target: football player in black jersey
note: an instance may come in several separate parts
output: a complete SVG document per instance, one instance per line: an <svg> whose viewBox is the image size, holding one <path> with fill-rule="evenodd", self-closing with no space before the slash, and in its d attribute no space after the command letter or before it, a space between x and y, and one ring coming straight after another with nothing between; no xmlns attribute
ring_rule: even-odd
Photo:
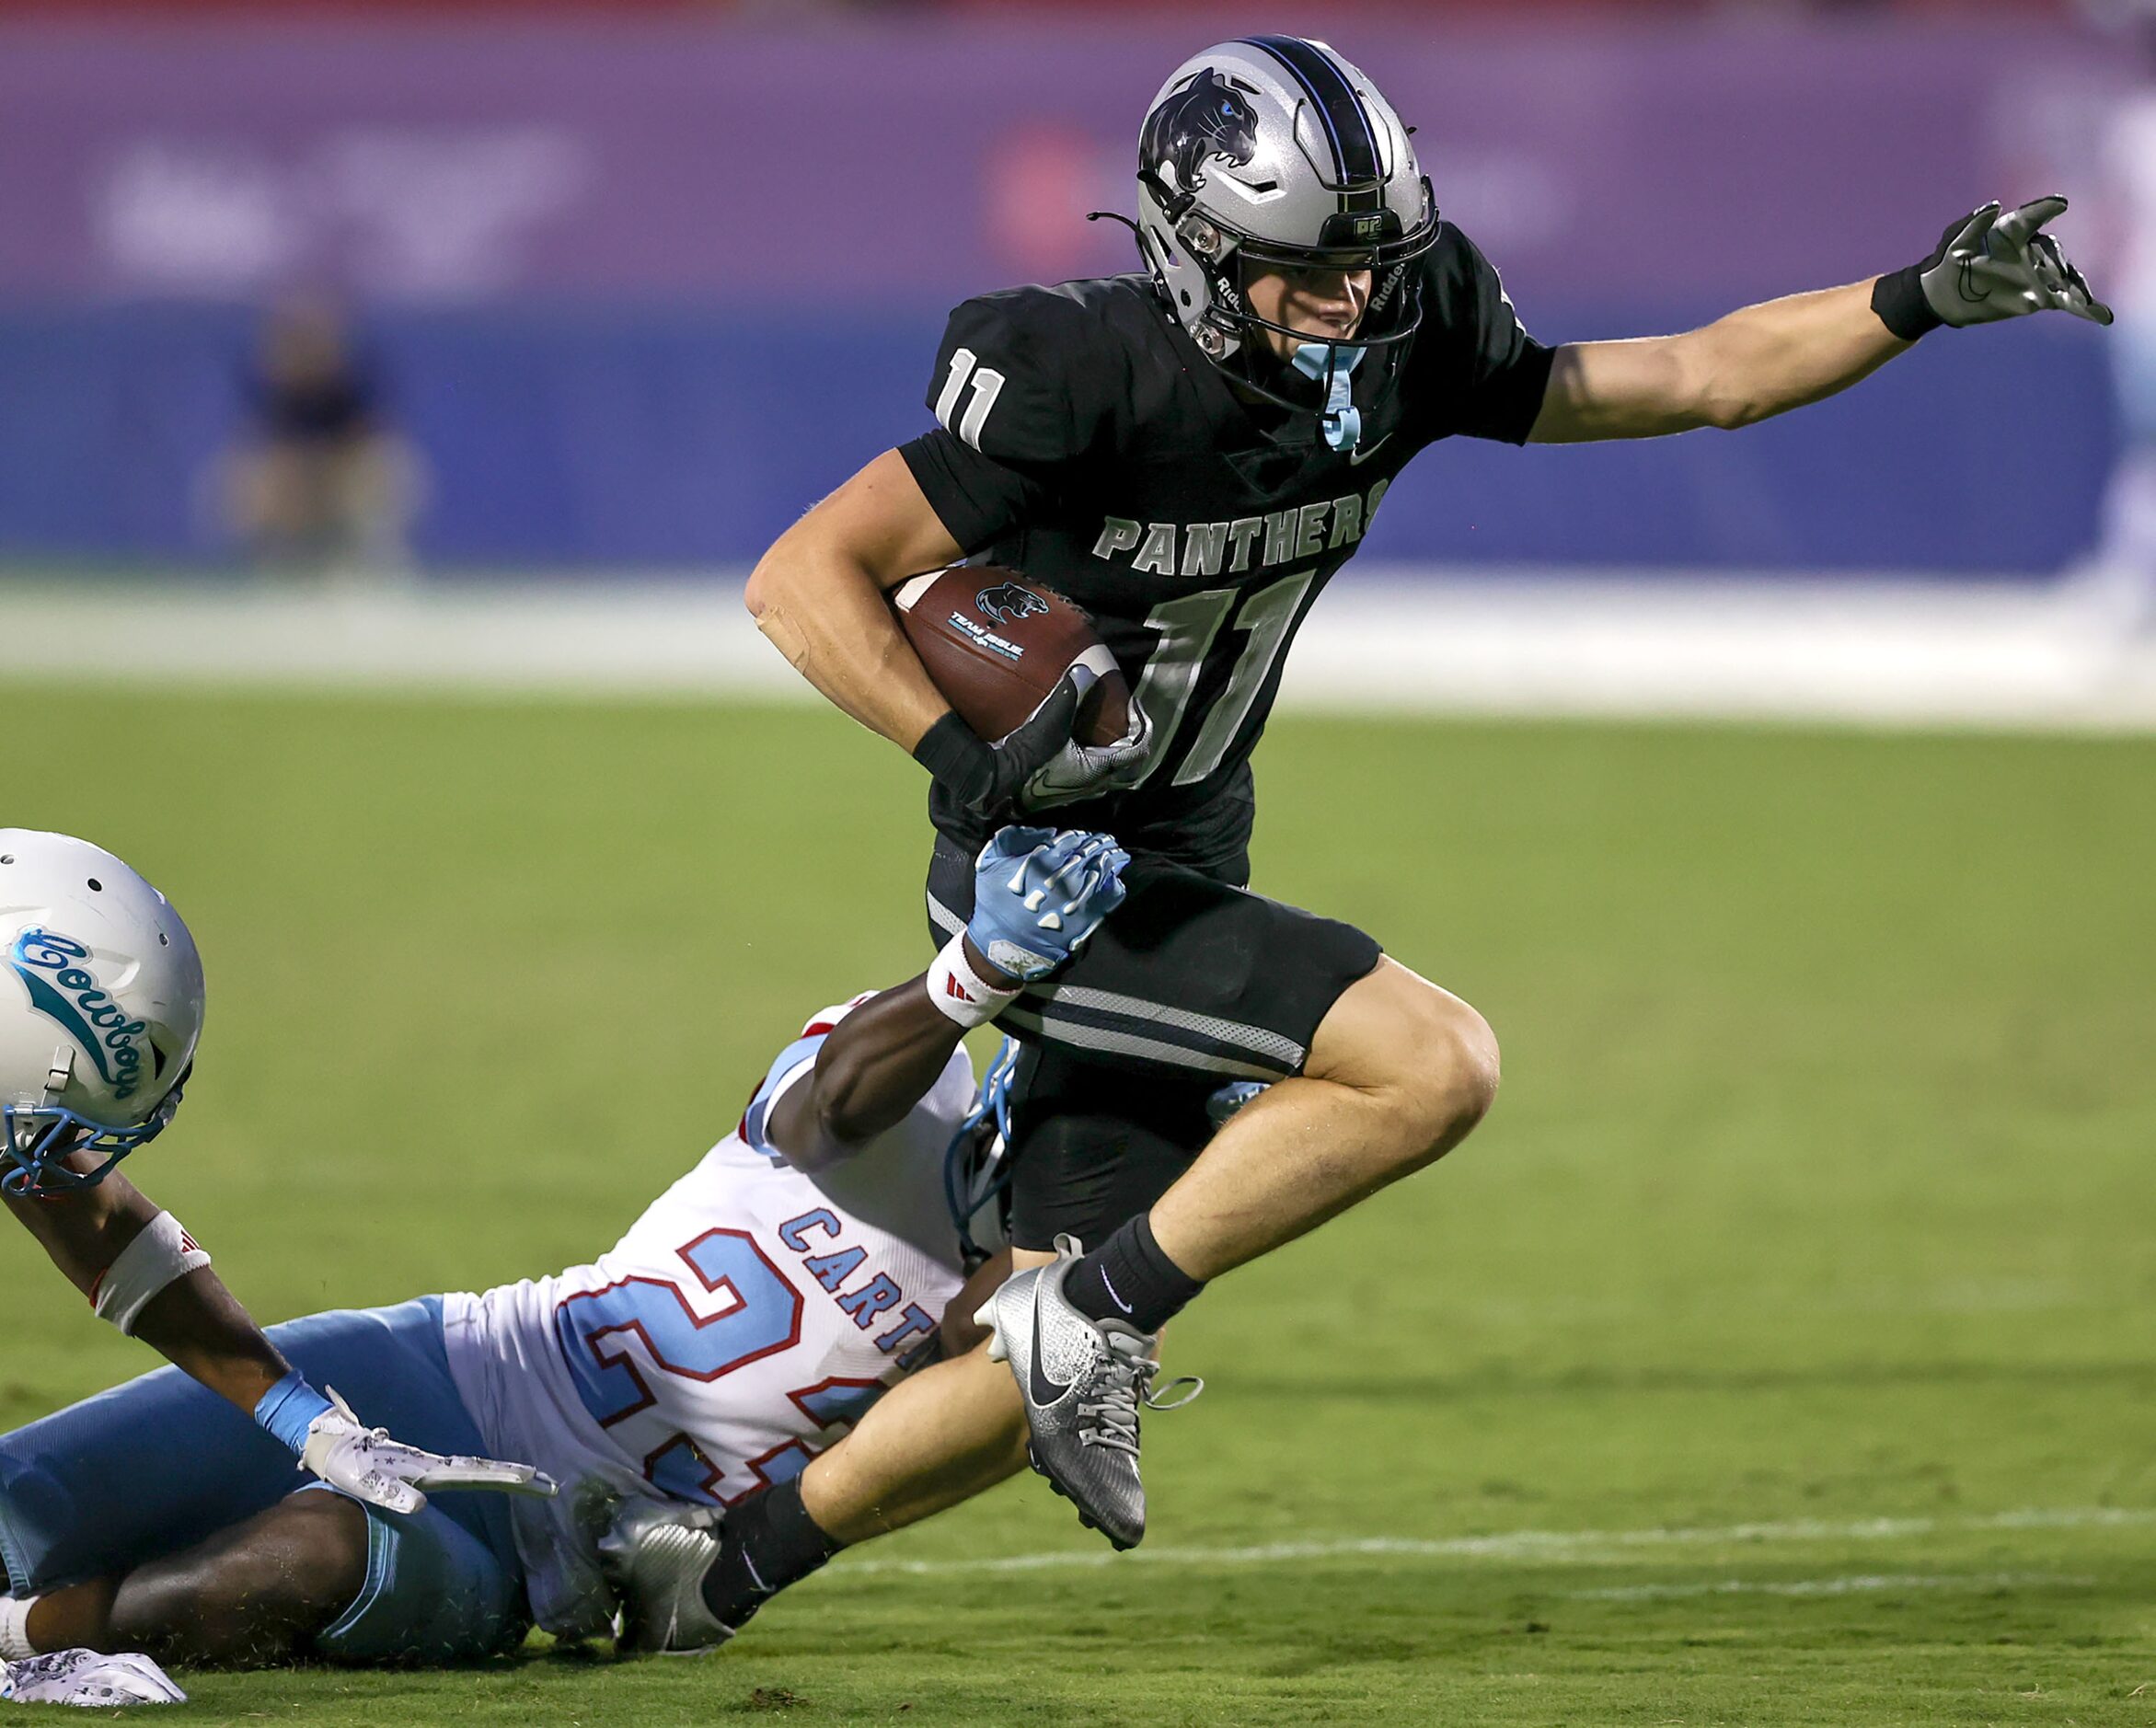
<svg viewBox="0 0 2156 1728"><path fill-rule="evenodd" d="M682 1548L628 1572L677 1642L710 1642L834 1549L948 1505L1032 1460L1119 1547L1143 1535L1137 1437L1159 1327L1207 1283L1437 1158L1476 1125L1497 1089L1497 1044L1482 1016L1352 928L1246 892L1254 749L1295 632L1413 455L1450 435L1552 444L1742 426L1848 387L1932 329L2053 309L2110 321L2042 225L2066 206L2058 198L1957 219L1924 261L1882 277L1752 306L1680 336L1548 347L1529 336L1490 262L1439 211L1402 121L1363 74L1322 43L1262 36L1214 46L1175 70L1140 133L1136 274L986 294L952 313L927 395L940 427L872 462L789 531L757 565L747 597L760 628L819 691L929 768L935 832L927 907L938 941L955 940L969 916L973 856L1009 812L1055 805L1057 824L1113 832L1131 855L1124 908L1054 981L1001 999L1000 1023L1026 1042L1013 1100L1011 1234L1022 1267L981 1316L1011 1374L979 1351L909 1379L800 1479L730 1511L714 1561ZM1072 743L1076 679L1006 740L978 739L951 709L909 648L883 596L907 577L969 557L1018 570L1088 609L1138 697L1130 734L1104 749ZM1274 1082L1208 1143L1207 1101L1223 1088Z"/></svg>

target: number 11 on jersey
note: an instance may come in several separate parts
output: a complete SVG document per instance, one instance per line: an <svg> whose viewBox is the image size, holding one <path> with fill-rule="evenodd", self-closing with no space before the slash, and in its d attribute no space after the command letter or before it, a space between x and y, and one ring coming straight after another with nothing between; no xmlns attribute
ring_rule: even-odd
<svg viewBox="0 0 2156 1728"><path fill-rule="evenodd" d="M1313 569L1289 574L1249 595L1234 623L1247 637L1226 685L1205 713L1204 723L1170 783L1178 787L1202 781L1216 770L1239 733L1277 658L1317 571ZM1159 605L1145 621L1160 638L1147 663L1136 692L1137 701L1153 719L1163 745L1153 756L1157 765L1169 755L1214 644L1239 589L1207 590Z"/></svg>
<svg viewBox="0 0 2156 1728"><path fill-rule="evenodd" d="M933 409L938 421L973 449L978 450L982 429L1006 382L1006 374L995 369L978 365L977 357L970 348L959 347L952 353L945 383ZM963 417L953 422L953 417L970 379L973 388Z"/></svg>

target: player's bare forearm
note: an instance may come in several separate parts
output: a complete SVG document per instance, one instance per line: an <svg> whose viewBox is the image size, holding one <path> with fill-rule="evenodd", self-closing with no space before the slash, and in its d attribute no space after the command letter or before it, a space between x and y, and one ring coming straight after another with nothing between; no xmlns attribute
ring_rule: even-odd
<svg viewBox="0 0 2156 1728"><path fill-rule="evenodd" d="M923 975L874 996L847 1015L826 1038L807 1077L786 1091L771 1112L766 1136L798 1168L813 1171L844 1158L862 1144L899 1123L936 1083L965 1030L932 1002ZM1000 987L1016 984L987 962L967 938L967 960L983 980Z"/></svg>
<svg viewBox="0 0 2156 1728"><path fill-rule="evenodd" d="M135 1319L132 1331L200 1382L248 1411L290 1369L284 1360L213 1270L200 1266L156 1294ZM38 1198L8 1198L7 1204L45 1250L60 1271L88 1299L121 1251L156 1217L159 1208L117 1171L90 1187Z"/></svg>
<svg viewBox="0 0 2156 1728"><path fill-rule="evenodd" d="M883 595L907 577L955 561L964 554L942 526L898 453L880 455L787 531L759 560L744 596L761 630L801 674L845 713L909 752L951 706L934 686L901 630Z"/></svg>
<svg viewBox="0 0 2156 1728"><path fill-rule="evenodd" d="M1565 443L1656 436L1704 427L1735 429L1831 396L1862 379L1912 344L1892 335L1871 306L1872 281L1746 306L1698 330L1674 336L1567 345L1557 349L1533 443Z"/></svg>
<svg viewBox="0 0 2156 1728"><path fill-rule="evenodd" d="M212 1268L203 1267L186 1274L153 1297L134 1322L133 1335L155 1347L182 1371L252 1416L260 1400L290 1372L291 1366Z"/></svg>

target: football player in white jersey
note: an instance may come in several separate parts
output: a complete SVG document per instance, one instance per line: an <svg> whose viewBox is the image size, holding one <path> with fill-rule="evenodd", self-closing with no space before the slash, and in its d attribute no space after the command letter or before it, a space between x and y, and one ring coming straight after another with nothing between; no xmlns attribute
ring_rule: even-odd
<svg viewBox="0 0 2156 1728"><path fill-rule="evenodd" d="M261 1664L304 1653L353 1661L449 1662L515 1647L534 1621L561 1637L608 1633L615 1611L595 1544L624 1502L722 1506L793 1478L889 1385L941 1351L944 1309L957 1325L1009 1267L974 1241L998 1150L993 1082L979 1103L963 1036L1066 960L1121 900L1124 855L1104 835L1009 828L979 858L978 914L924 975L823 1012L778 1056L737 1125L596 1261L548 1278L256 1329L186 1235L110 1168L168 1121L202 1018L201 968L178 915L118 859L75 840L0 830L0 938L12 962L0 1001L0 1190L98 1310L178 1363L0 1437L0 1544L11 1593L0 1605L0 1697L78 1683L86 1695L151 1698L137 1670L98 1669L83 1653L124 1651L191 1665ZM262 1406L335 1386L348 1395L288 1435L234 1388L236 1363L259 1364ZM443 1488L522 1488L525 1497L423 1494ZM137 976L166 980L156 1003L121 985ZM320 1480L294 1484L292 1452ZM352 1407L402 1436L360 1426ZM123 1101L109 1077L136 1076ZM10 893L10 869L37 892Z"/></svg>

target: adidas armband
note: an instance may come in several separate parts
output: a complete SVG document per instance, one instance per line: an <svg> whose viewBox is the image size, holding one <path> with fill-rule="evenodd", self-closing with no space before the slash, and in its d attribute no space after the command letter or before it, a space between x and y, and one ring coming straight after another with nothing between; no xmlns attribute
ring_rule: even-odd
<svg viewBox="0 0 2156 1728"><path fill-rule="evenodd" d="M213 1257L200 1248L169 1212L161 1211L126 1245L92 1287L90 1297L97 1317L112 1322L123 1334L131 1335L143 1308L167 1285L194 1270L210 1264Z"/></svg>
<svg viewBox="0 0 2156 1728"><path fill-rule="evenodd" d="M928 970L926 981L929 998L940 1011L962 1027L971 1029L986 1023L1019 996L1021 986L1000 987L985 982L972 965L964 951L964 937L962 931L941 950Z"/></svg>

